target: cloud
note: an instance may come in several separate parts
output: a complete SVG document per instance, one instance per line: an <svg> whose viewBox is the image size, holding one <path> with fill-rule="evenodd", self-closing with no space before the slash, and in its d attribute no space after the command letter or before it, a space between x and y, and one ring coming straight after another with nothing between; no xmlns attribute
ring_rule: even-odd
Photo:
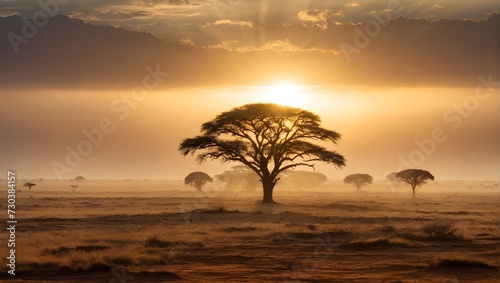
<svg viewBox="0 0 500 283"><path fill-rule="evenodd" d="M161 23L165 28L169 28L170 23L178 23L194 22L192 18L199 18L202 14L202 6L186 5L172 5L167 1L162 4L151 5L147 3L139 2L129 5L118 3L114 3L110 2L105 5L90 7L86 9L70 9L74 12L66 12L66 14L74 18L78 18L88 22L101 25L126 26L133 30L139 30L143 27L156 23Z"/></svg>
<svg viewBox="0 0 500 283"><path fill-rule="evenodd" d="M359 7L361 5L358 3L351 2L349 3L344 4L345 7L351 8L355 7Z"/></svg>
<svg viewBox="0 0 500 283"><path fill-rule="evenodd" d="M132 4L140 6L149 6L166 5L164 4L173 5L186 5L190 6L192 5L196 6L201 5L201 1L181 0L131 0L127 1L121 1L125 4Z"/></svg>
<svg viewBox="0 0 500 283"><path fill-rule="evenodd" d="M299 46L292 43L288 38L284 40L275 40L269 41L259 46L242 46L238 40L226 41L222 41L214 45L206 46L207 49L224 49L230 51L234 51L244 53L244 52L259 51L271 51L276 53L289 52L308 52L329 53L337 55L340 53L338 50L329 50L317 48L315 47L303 48Z"/></svg>
<svg viewBox="0 0 500 283"><path fill-rule="evenodd" d="M325 22L329 20L333 17L340 16L341 16L343 11L341 10L316 9L311 9L307 10L302 10L298 12L297 17L300 21L309 22Z"/></svg>
<svg viewBox="0 0 500 283"><path fill-rule="evenodd" d="M143 18L148 17L152 15L152 13L145 11L124 11L108 10L104 10L106 11L101 11L95 15L96 20L97 19L106 20L116 20L120 21L125 20L136 18Z"/></svg>
<svg viewBox="0 0 500 283"><path fill-rule="evenodd" d="M185 46L192 47L196 47L196 45L192 39L188 37L186 38L182 38L184 39L179 40L179 44Z"/></svg>
<svg viewBox="0 0 500 283"><path fill-rule="evenodd" d="M247 27L251 28L253 27L253 23L248 21L234 21L227 19L223 19L225 20L218 20L211 24L215 26L224 25L229 25Z"/></svg>
<svg viewBox="0 0 500 283"><path fill-rule="evenodd" d="M445 7L441 4L437 4L437 3L433 5L432 5L430 9L433 10L437 9L441 9Z"/></svg>

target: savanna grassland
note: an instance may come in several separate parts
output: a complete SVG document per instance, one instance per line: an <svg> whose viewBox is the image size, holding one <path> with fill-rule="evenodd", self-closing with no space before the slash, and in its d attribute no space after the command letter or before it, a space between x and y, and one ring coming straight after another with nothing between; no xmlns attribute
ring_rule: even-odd
<svg viewBox="0 0 500 283"><path fill-rule="evenodd" d="M276 187L275 194L276 205L260 205L261 192L224 192L214 185L206 187L203 194L179 181L130 180L126 181L82 181L73 193L69 185L74 183L40 180L30 193L24 187L17 194L16 279L31 282L161 282L174 280L187 282L499 282L500 252L500 191L493 181L444 181L423 186L413 200L409 186L395 186L381 180L359 191L339 181L330 181L313 189ZM0 251L4 267L6 263L7 246L2 244ZM14 279L3 271L0 280ZM2 233L2 243L6 242L6 233Z"/></svg>

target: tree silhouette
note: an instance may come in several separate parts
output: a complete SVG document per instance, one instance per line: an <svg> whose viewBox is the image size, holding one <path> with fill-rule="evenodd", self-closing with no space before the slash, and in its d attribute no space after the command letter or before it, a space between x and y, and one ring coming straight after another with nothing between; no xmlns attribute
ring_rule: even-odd
<svg viewBox="0 0 500 283"><path fill-rule="evenodd" d="M298 170L288 170L284 172L280 182L286 183L285 185L297 188L302 188L306 187L307 188L316 187L323 183L327 181L327 176L321 173Z"/></svg>
<svg viewBox="0 0 500 283"><path fill-rule="evenodd" d="M396 172L392 172L386 176L386 178L389 182L393 183L397 183L402 181L397 177L397 173Z"/></svg>
<svg viewBox="0 0 500 283"><path fill-rule="evenodd" d="M434 176L429 172L424 170L418 169L407 169L397 173L396 176L402 181L407 183L412 187L413 197L414 198L415 196L416 188L426 183L427 180L434 180Z"/></svg>
<svg viewBox="0 0 500 283"><path fill-rule="evenodd" d="M358 192L362 186L370 184L373 182L373 178L371 175L367 174L353 174L345 177L343 181L348 184L354 184L357 190Z"/></svg>
<svg viewBox="0 0 500 283"><path fill-rule="evenodd" d="M22 186L27 187L28 187L28 190L31 191L31 189L33 186L37 186L36 185L35 183L27 182Z"/></svg>
<svg viewBox="0 0 500 283"><path fill-rule="evenodd" d="M208 182L212 182L213 180L209 175L203 172L193 172L186 176L183 182L187 185L194 187L199 191L201 191L202 187Z"/></svg>
<svg viewBox="0 0 500 283"><path fill-rule="evenodd" d="M75 192L75 191L78 186L79 185L70 185L70 187L71 187L73 192Z"/></svg>
<svg viewBox="0 0 500 283"><path fill-rule="evenodd" d="M86 179L86 178L82 176L78 176L73 179L76 181L85 181Z"/></svg>
<svg viewBox="0 0 500 283"><path fill-rule="evenodd" d="M314 168L314 162L319 161L331 164L338 168L345 166L345 158L336 152L314 144L310 141L329 141L335 144L341 137L337 132L325 129L320 126L320 117L310 112L298 108L260 103L245 105L220 114L213 120L202 124L202 135L192 138L185 139L181 144L179 150L184 156L201 151L196 160L202 162L209 159L219 159L224 162L239 162L256 172L260 179L263 189L263 203L274 203L273 196L273 191L281 173L286 170L301 166L308 166Z"/></svg>
<svg viewBox="0 0 500 283"><path fill-rule="evenodd" d="M237 190L254 191L259 185L259 176L253 171L249 168L243 165L237 165L239 166L234 166L229 170L225 171L218 175L214 176L215 180L225 183L226 189L231 190Z"/></svg>

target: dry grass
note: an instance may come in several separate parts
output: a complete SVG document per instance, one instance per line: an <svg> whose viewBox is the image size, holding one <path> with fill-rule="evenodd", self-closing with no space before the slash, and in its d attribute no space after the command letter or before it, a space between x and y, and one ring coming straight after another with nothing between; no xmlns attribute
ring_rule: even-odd
<svg viewBox="0 0 500 283"><path fill-rule="evenodd" d="M229 228L224 228L223 231L229 233L246 233L255 231L258 229L255 227L227 227Z"/></svg>
<svg viewBox="0 0 500 283"><path fill-rule="evenodd" d="M459 241L464 240L464 237L460 235L456 234L457 233L457 229L452 226L451 224L445 223L432 223L426 225L422 227L422 231L428 236L427 239L434 240L446 241L449 240Z"/></svg>
<svg viewBox="0 0 500 283"><path fill-rule="evenodd" d="M389 192L376 184L363 194L355 194L350 187L344 189L341 183L335 185L335 191L321 191L316 193L276 191L276 198L282 204L270 206L256 204L260 192L245 194L239 191L239 196L211 194L211 198L202 198L183 186L177 191L160 191L161 185L152 183L158 189L138 193L131 191L143 189L143 182L127 182L129 192L109 193L102 187L110 184L92 184L96 190L92 192L83 186L75 193L43 191L43 181L31 200L27 195L19 194L19 219L24 225L18 232L19 271L59 270L63 268L82 271L118 269L130 272L173 272L193 282L280 282L285 278L298 282L343 282L446 282L453 279L453 271L459 269L491 270L500 265L498 245L500 234L498 227L498 194L485 190L482 196L448 190L445 184L439 184L439 193L427 193L423 189L415 200L409 191ZM460 282L491 282L491 273L475 272L461 275ZM437 266L440 271L430 274L428 266ZM448 256L439 262L434 259L446 252ZM0 254L6 254L6 246L0 246ZM453 185L464 188L463 184Z"/></svg>
<svg viewBox="0 0 500 283"><path fill-rule="evenodd" d="M492 265L478 260L462 259L441 259L436 264L432 266L436 268L457 269L477 268L480 269L491 269L496 270L499 268L497 267Z"/></svg>
<svg viewBox="0 0 500 283"><path fill-rule="evenodd" d="M406 248L412 248L416 247L408 241L402 239L394 238L388 239L377 239L365 241L356 242L352 242L340 245L339 248L344 249L354 249L358 250L375 249L383 249Z"/></svg>

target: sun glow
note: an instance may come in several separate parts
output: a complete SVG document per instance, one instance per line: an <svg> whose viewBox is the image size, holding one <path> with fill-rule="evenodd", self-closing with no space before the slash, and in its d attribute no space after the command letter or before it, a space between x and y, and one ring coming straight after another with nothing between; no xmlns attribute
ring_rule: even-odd
<svg viewBox="0 0 500 283"><path fill-rule="evenodd" d="M273 86L267 87L265 97L266 102L274 103L286 106L298 107L302 105L307 95L301 91L302 87L297 85L289 84L280 84Z"/></svg>

